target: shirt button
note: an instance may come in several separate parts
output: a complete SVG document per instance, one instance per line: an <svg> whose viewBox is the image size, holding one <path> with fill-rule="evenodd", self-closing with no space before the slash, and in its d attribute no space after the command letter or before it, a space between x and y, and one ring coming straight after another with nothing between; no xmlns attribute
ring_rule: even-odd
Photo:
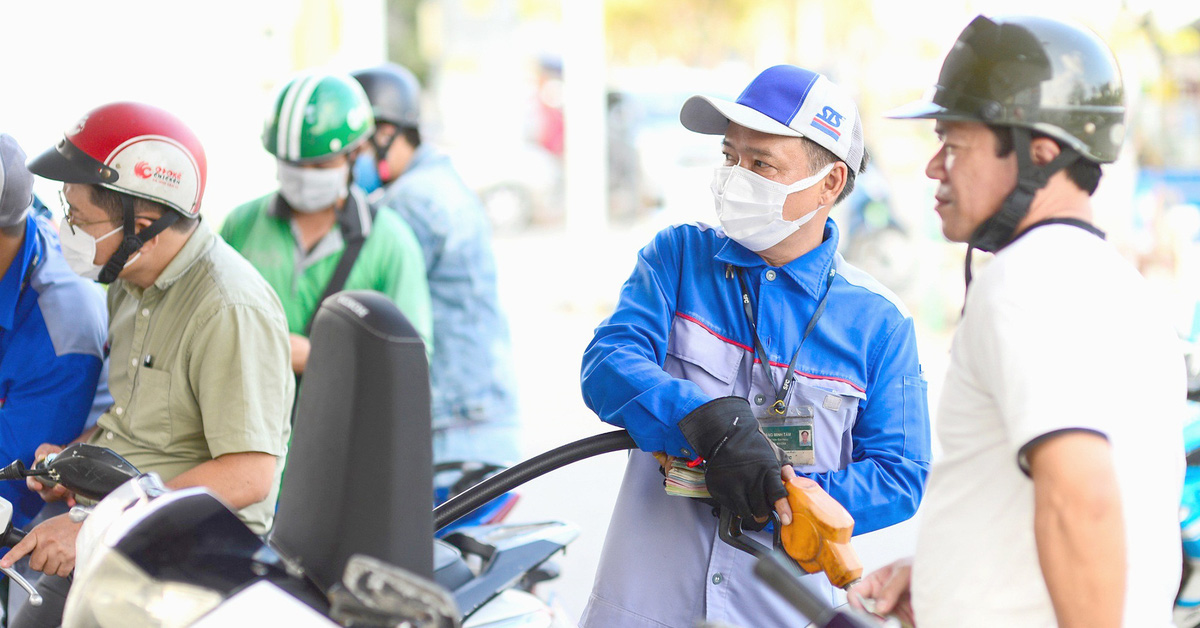
<svg viewBox="0 0 1200 628"><path fill-rule="evenodd" d="M754 398L754 403L757 405L763 405L765 402L765 396L762 394L757 394Z"/></svg>
<svg viewBox="0 0 1200 628"><path fill-rule="evenodd" d="M115 408L114 409L114 413L119 416L123 415L123 408L121 407L117 407Z"/></svg>
<svg viewBox="0 0 1200 628"><path fill-rule="evenodd" d="M712 577L712 583L715 585L719 585L723 580L723 575L720 573L715 573Z"/></svg>
<svg viewBox="0 0 1200 628"><path fill-rule="evenodd" d="M686 457L691 457L692 453L687 449L685 448L680 449L682 455Z"/></svg>
<svg viewBox="0 0 1200 628"><path fill-rule="evenodd" d="M112 432L108 432L110 433L107 433L106 438L109 440L113 440L114 436Z"/></svg>
<svg viewBox="0 0 1200 628"><path fill-rule="evenodd" d="M145 316L149 316L150 312L149 308L145 308L141 310L141 315L145 317Z"/></svg>
<svg viewBox="0 0 1200 628"><path fill-rule="evenodd" d="M765 275L766 279L769 281L774 281L776 277L776 272L773 270L768 270Z"/></svg>
<svg viewBox="0 0 1200 628"><path fill-rule="evenodd" d="M136 358L132 358L130 361L132 366L136 367L137 365L137 360Z"/></svg>

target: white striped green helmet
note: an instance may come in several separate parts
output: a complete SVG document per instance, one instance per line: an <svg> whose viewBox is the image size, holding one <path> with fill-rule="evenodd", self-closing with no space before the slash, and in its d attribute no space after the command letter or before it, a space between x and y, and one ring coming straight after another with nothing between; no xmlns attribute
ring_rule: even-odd
<svg viewBox="0 0 1200 628"><path fill-rule="evenodd" d="M267 151L282 160L295 163L311 162L350 151L371 136L374 130L374 122L369 101L360 84L348 75L328 74L303 74L292 79L278 92L264 127L263 144Z"/></svg>

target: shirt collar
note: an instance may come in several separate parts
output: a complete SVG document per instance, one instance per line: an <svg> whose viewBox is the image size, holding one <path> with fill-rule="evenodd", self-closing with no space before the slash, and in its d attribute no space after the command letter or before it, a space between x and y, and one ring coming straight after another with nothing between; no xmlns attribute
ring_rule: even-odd
<svg viewBox="0 0 1200 628"><path fill-rule="evenodd" d="M0 280L0 295L12 295L12 299L6 297L0 300L0 327L11 330L14 325L16 308L20 293L30 272L30 267L39 261L44 248L38 238L36 217L31 213L26 218L24 240L21 248L18 252L9 268Z"/></svg>
<svg viewBox="0 0 1200 628"><path fill-rule="evenodd" d="M216 236L205 222L201 220L182 248L168 264L152 285L163 292L176 282L191 268L193 264L206 254L213 246Z"/></svg>
<svg viewBox="0 0 1200 628"><path fill-rule="evenodd" d="M826 219L822 243L812 250L780 268L783 273L789 276L809 294L815 298L819 297L835 259L839 237L837 226L831 218ZM767 263L758 255L726 236L726 240L715 257L718 261L738 267L750 269L766 267Z"/></svg>
<svg viewBox="0 0 1200 628"><path fill-rule="evenodd" d="M410 161L405 169L405 173L417 169L419 165L426 161L431 159L435 156L436 152L430 144L422 143L415 151Z"/></svg>

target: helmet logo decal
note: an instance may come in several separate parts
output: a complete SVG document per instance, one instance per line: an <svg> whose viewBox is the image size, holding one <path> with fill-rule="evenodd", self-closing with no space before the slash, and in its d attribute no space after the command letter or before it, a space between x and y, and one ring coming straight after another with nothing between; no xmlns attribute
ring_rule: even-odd
<svg viewBox="0 0 1200 628"><path fill-rule="evenodd" d="M811 126L831 137L836 141L840 139L840 133L837 129L842 123L844 116L836 111L831 106L825 106L821 112L814 116Z"/></svg>
<svg viewBox="0 0 1200 628"><path fill-rule="evenodd" d="M142 179L149 179L156 183L166 185L173 188L177 188L182 184L183 176L181 172L158 166L153 166L145 161L140 161L135 164L133 170L135 175Z"/></svg>

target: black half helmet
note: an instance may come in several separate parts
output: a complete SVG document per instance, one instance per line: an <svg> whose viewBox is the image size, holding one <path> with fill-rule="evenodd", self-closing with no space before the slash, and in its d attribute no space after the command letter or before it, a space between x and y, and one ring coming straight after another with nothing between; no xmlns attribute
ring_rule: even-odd
<svg viewBox="0 0 1200 628"><path fill-rule="evenodd" d="M355 72L351 75L361 84L370 102L376 121L390 123L403 128L418 128L420 123L420 85L416 77L405 67L392 63L387 63Z"/></svg>
<svg viewBox="0 0 1200 628"><path fill-rule="evenodd" d="M937 82L928 100L915 102L888 113L891 118L916 118L979 122L990 125L1024 127L1050 136L1077 150L1083 158L1101 164L1115 161L1125 136L1124 115L1124 90L1119 67L1110 49L1095 33L1084 27L1052 19L1033 16L977 17L965 28L946 57Z"/></svg>

